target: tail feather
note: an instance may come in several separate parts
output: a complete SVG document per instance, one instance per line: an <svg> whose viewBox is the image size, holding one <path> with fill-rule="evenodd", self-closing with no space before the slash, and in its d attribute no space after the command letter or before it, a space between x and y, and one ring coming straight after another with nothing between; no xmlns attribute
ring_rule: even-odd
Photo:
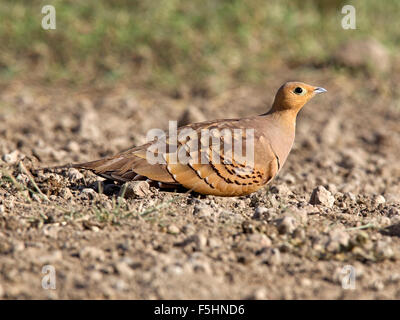
<svg viewBox="0 0 400 320"><path fill-rule="evenodd" d="M35 169L35 171L46 171L51 170L68 169L72 168L81 169L94 170L100 165L106 161L106 159L99 159L101 160L97 160L83 163L70 163L62 165L55 166L41 167Z"/></svg>

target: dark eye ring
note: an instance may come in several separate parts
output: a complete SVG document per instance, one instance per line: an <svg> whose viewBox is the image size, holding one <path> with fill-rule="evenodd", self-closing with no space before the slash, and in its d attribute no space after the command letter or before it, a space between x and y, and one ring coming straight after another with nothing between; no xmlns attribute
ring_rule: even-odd
<svg viewBox="0 0 400 320"><path fill-rule="evenodd" d="M302 94L303 93L303 89L300 87L296 87L293 92L296 94Z"/></svg>

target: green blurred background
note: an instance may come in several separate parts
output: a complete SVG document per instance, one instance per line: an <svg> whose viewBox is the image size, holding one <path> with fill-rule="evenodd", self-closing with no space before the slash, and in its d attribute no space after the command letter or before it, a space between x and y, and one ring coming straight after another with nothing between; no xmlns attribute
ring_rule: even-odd
<svg viewBox="0 0 400 320"><path fill-rule="evenodd" d="M0 6L0 81L22 79L46 85L57 84L76 86L110 85L120 81L142 85L172 92L187 90L195 95L213 91L217 92L233 85L255 83L282 68L318 68L322 66L340 72L336 65L332 63L332 54L342 42L359 38L370 37L377 39L391 52L395 51L400 40L400 0L375 1L307 0L156 0L122 0L52 1L2 0ZM341 26L342 14L341 9L344 4L353 4L357 11L357 30L344 30ZM43 30L41 26L42 15L41 7L48 4L55 5L57 30Z"/></svg>

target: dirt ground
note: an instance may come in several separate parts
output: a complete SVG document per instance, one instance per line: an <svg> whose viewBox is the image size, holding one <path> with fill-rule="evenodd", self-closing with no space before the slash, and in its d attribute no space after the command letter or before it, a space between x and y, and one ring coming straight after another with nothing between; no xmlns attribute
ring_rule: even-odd
<svg viewBox="0 0 400 320"><path fill-rule="evenodd" d="M312 72L287 71L267 78L264 86L234 89L212 97L172 97L137 88L118 86L112 89L80 90L41 87L31 84L14 82L0 88L0 295L4 299L114 299L118 298L143 299L400 299L400 102L395 93L399 88L398 72L384 79L365 75L336 74L320 69ZM246 197L226 198L160 191L154 188L118 199L121 187L87 172L70 169L35 174L33 169L42 166L86 161L109 155L144 142L148 129L168 127L168 120L180 120L187 109L189 121L254 115L265 112L269 108L275 92L283 82L290 79L302 81L327 88L328 92L315 98L307 104L298 117L295 145L279 177L263 190ZM42 288L43 268L47 264L55 268L56 289ZM346 282L346 270L353 270L354 282Z"/></svg>

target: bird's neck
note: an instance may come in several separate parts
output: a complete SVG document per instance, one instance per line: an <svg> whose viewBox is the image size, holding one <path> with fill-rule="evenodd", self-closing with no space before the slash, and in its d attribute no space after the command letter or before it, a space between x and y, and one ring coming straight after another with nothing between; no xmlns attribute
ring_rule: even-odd
<svg viewBox="0 0 400 320"><path fill-rule="evenodd" d="M263 125L261 125L264 129L264 135L268 140L278 156L282 167L293 145L295 136L296 120L297 113L295 113L290 110L286 110L274 111L272 110L260 116L259 118Z"/></svg>
<svg viewBox="0 0 400 320"><path fill-rule="evenodd" d="M270 111L265 114L264 115L269 117L285 130L292 131L294 131L296 126L296 120L298 112L297 110L289 109L277 110L273 107Z"/></svg>

